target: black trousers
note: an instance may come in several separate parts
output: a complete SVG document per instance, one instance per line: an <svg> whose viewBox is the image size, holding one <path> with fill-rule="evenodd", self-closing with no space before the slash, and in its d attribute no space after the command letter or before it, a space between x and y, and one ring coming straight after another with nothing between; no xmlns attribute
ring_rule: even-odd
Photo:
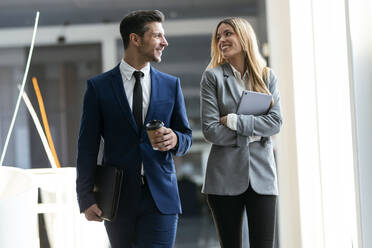
<svg viewBox="0 0 372 248"><path fill-rule="evenodd" d="M249 239L250 248L273 248L274 242L275 223L276 217L276 201L277 197L274 195L263 195L257 194L250 185L246 192L240 195L232 196L224 196L208 194L207 197L207 201L212 213L213 218L215 223L221 248L242 248L242 226L244 209L246 209L248 219Z"/></svg>

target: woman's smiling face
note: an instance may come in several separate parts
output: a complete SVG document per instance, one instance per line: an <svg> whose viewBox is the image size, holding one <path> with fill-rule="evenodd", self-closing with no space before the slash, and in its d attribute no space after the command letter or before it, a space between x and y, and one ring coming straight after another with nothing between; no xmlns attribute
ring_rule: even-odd
<svg viewBox="0 0 372 248"><path fill-rule="evenodd" d="M218 28L216 37L218 42L218 47L224 59L228 60L236 56L241 56L243 52L243 50L238 36L230 24L222 23Z"/></svg>

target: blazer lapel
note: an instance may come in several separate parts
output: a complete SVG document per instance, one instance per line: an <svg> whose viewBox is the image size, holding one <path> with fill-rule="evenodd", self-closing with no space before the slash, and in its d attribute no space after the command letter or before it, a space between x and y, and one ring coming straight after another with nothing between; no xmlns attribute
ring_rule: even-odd
<svg viewBox="0 0 372 248"><path fill-rule="evenodd" d="M222 66L224 77L224 81L226 85L227 83L227 89L228 87L233 98L237 105L239 104L240 100L241 94L238 88L238 86L232 71L231 67L227 64L223 64Z"/></svg>
<svg viewBox="0 0 372 248"><path fill-rule="evenodd" d="M115 95L120 107L123 112L123 113L127 118L129 122L136 132L138 132L137 126L134 119L132 112L130 108L124 88L123 81L121 75L119 65L120 67L120 63L118 66L116 66L112 72L111 77L112 78L111 83L114 94Z"/></svg>
<svg viewBox="0 0 372 248"><path fill-rule="evenodd" d="M155 108L154 104L155 99L159 99L159 93L160 95L159 89L159 85L160 83L158 77L157 72L151 65L150 67L151 85L150 101L147 113L145 119L144 125L150 121L154 112Z"/></svg>

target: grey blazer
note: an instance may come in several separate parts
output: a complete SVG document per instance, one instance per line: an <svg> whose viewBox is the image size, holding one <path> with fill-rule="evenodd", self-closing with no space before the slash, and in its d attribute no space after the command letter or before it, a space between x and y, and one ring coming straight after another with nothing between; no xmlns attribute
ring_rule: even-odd
<svg viewBox="0 0 372 248"><path fill-rule="evenodd" d="M270 195L278 195L277 176L272 143L270 136L277 134L280 130L282 123L282 118L280 108L280 99L279 92L277 88L277 78L271 70L266 84L274 99L274 104L267 114L262 116L244 115L238 115L237 122L237 131L233 131L220 123L220 117L224 116L230 113L236 113L241 94L239 91L235 77L229 64L224 64L215 68L206 70L203 74L201 82L201 113L202 131L206 140L212 143L212 145L207 164L206 174L202 192L207 194L226 195L237 195L245 192L250 184L256 193ZM262 136L261 141L249 142L249 136Z"/></svg>

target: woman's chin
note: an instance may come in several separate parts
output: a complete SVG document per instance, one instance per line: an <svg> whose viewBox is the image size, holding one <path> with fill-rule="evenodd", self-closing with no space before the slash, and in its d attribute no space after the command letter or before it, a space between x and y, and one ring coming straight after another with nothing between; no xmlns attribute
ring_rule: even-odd
<svg viewBox="0 0 372 248"><path fill-rule="evenodd" d="M229 54L222 54L223 59L228 60L230 58Z"/></svg>

